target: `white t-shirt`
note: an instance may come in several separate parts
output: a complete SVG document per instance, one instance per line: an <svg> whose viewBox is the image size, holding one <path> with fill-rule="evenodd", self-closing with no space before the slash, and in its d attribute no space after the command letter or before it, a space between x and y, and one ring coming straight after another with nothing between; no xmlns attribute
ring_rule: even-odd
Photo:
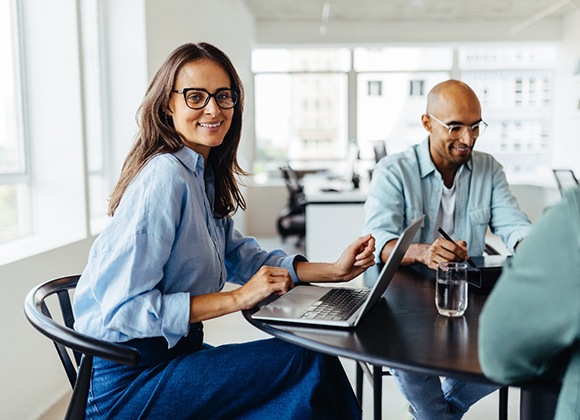
<svg viewBox="0 0 580 420"><path fill-rule="evenodd" d="M433 233L433 241L442 236L437 230L440 226L452 239L454 235L454 220L456 189L454 183L451 188L447 188L444 184L443 188L440 206L436 220L435 229Z"/></svg>

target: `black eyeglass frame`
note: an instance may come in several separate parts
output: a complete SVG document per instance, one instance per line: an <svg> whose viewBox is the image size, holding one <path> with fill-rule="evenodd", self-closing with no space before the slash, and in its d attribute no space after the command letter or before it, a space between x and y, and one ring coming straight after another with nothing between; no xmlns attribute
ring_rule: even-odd
<svg viewBox="0 0 580 420"><path fill-rule="evenodd" d="M239 90L232 88L221 88L216 90L213 94L205 89L201 88L184 88L180 90L172 90L173 93L179 93L183 94L184 100L188 108L195 110L199 110L204 108L209 102L212 97L214 98L216 103L220 109L230 109L234 108L237 104L239 100ZM190 91L200 91L204 92L208 95L203 105L198 107L193 107L188 104L187 97L187 93ZM224 91L230 91L232 95L233 105L229 107L225 107L221 105L216 95Z"/></svg>

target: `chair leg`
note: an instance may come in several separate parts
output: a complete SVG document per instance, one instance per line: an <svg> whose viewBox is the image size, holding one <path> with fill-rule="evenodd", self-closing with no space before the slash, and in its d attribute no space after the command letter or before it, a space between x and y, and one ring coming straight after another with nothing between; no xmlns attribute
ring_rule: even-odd
<svg viewBox="0 0 580 420"><path fill-rule="evenodd" d="M498 419L501 420L507 420L508 418L508 386L504 386L499 389L499 414Z"/></svg>
<svg viewBox="0 0 580 420"><path fill-rule="evenodd" d="M361 407L362 407L363 403L363 379L364 374L361 365L362 362L356 361L355 360L356 368L356 391L355 389L357 399Z"/></svg>
<svg viewBox="0 0 580 420"><path fill-rule="evenodd" d="M372 374L373 378L373 411L375 420L380 420L382 416L382 366L373 366Z"/></svg>

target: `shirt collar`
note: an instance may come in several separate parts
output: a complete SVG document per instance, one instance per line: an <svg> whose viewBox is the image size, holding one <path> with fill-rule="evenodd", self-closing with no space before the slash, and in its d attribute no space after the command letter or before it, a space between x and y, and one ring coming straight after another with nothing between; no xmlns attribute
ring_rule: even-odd
<svg viewBox="0 0 580 420"><path fill-rule="evenodd" d="M183 163L187 168L193 172L202 176L202 179L204 174L204 161L203 156L188 147L183 147L172 154Z"/></svg>
<svg viewBox="0 0 580 420"><path fill-rule="evenodd" d="M417 153L419 165L419 169L421 178L424 178L434 172L436 168L431 158L429 148L429 135L417 148ZM459 168L458 173L462 171L464 166L471 171L472 167L473 154L476 151L472 151L472 155L466 165L462 165L463 166Z"/></svg>

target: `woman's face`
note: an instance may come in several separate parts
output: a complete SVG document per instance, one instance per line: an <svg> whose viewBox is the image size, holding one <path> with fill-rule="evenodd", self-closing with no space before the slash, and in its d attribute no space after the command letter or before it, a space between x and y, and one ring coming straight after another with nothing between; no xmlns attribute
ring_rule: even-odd
<svg viewBox="0 0 580 420"><path fill-rule="evenodd" d="M218 146L222 143L230 127L234 113L234 108L228 109L223 109L219 107L214 97L210 98L206 106L201 109L192 109L187 106L183 93L173 92L169 103L170 114L173 119L174 127L182 137L185 145L203 156L206 162L211 148ZM187 63L179 71L173 89L180 90L189 88L202 89L213 95L218 89L231 89L229 76L223 68L211 60L204 59Z"/></svg>

